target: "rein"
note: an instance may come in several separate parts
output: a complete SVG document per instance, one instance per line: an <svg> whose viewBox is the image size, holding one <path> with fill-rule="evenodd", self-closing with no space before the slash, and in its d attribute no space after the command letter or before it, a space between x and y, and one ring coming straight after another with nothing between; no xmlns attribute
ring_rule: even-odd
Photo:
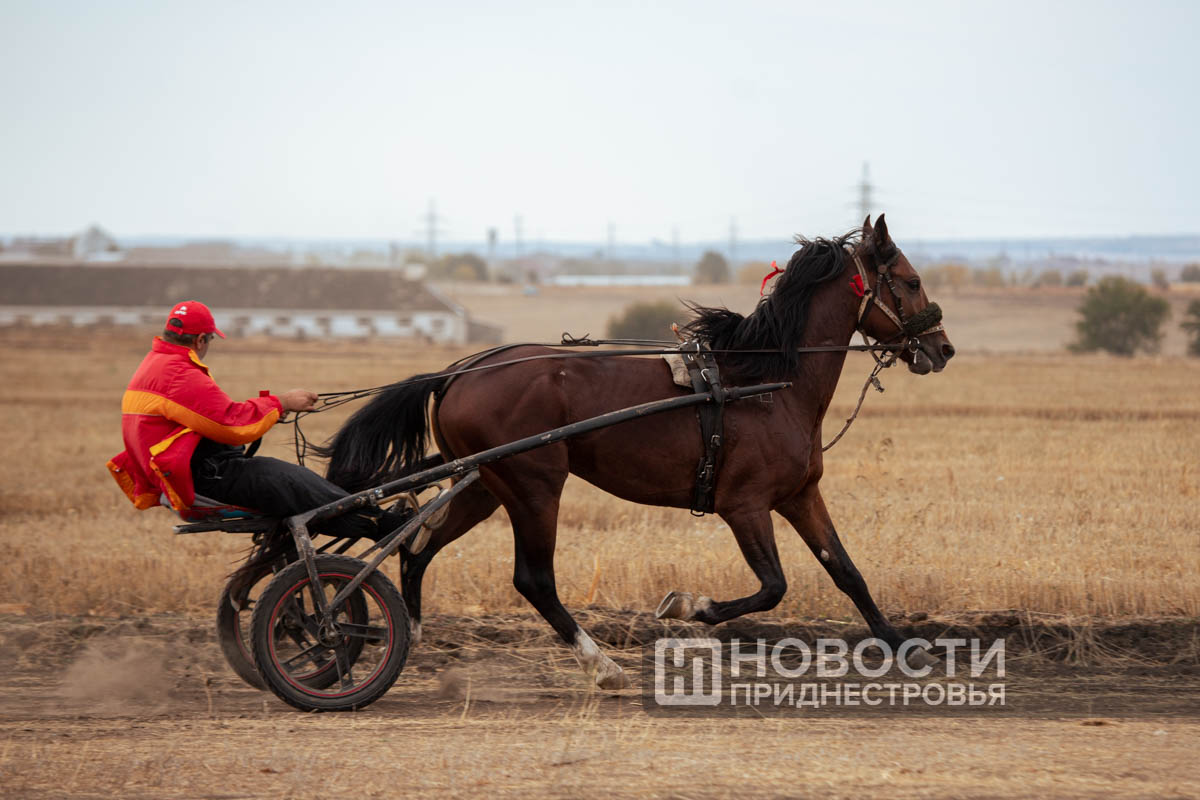
<svg viewBox="0 0 1200 800"><path fill-rule="evenodd" d="M873 385L879 393L885 391L877 375L884 369L894 365L902 351L917 352L920 337L943 330L941 308L933 302L906 321L901 299L896 289L890 269L897 257L878 265L876 287L872 287L867 278L867 272L857 251L850 251L858 273L857 280L850 282L853 290L862 296L855 329L863 335L863 345L828 345L795 348L797 353L869 352L877 363L864 384L854 411L831 442L822 447L822 452L828 451L843 437L859 414L869 387ZM635 349L541 354L470 367L450 372L458 362L437 373L403 380L374 387L318 394L318 406L307 412L295 412L292 419L282 423L294 425L294 445L298 463L302 466L310 444L300 425L301 418L309 414L323 412L350 402L378 395L395 388L443 379L447 374L460 375L541 360L658 355L675 355L694 345L699 353L700 342L688 342L682 346L665 340L619 339L591 339L587 334L577 338L565 332L558 343L527 343L532 346L555 347L582 347L623 346ZM878 308L898 327L898 333L887 340L871 343L863 325L873 305ZM778 354L778 349L705 350L710 354ZM879 287L886 283L895 301L895 312L878 299ZM523 345L505 345L499 350ZM895 342L902 337L906 338L903 343Z"/></svg>

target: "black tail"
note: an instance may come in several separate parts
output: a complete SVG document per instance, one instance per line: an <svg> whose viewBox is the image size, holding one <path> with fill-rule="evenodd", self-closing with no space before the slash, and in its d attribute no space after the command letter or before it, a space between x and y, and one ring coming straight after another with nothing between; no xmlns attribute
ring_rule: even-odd
<svg viewBox="0 0 1200 800"><path fill-rule="evenodd" d="M325 478L350 492L357 492L401 477L421 462L428 446L430 428L428 414L429 398L445 384L449 376L434 373L414 376L403 384L383 392L354 414L325 446L312 448L319 456L330 458Z"/></svg>

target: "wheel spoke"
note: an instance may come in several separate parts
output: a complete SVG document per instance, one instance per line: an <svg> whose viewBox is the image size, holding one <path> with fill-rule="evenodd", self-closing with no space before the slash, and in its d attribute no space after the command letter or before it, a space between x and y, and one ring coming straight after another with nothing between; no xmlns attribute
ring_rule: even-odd
<svg viewBox="0 0 1200 800"><path fill-rule="evenodd" d="M387 627L364 625L354 623L340 622L338 625L339 632L349 637L363 638L372 643L381 643L387 640L388 631Z"/></svg>
<svg viewBox="0 0 1200 800"><path fill-rule="evenodd" d="M337 668L340 679L342 689L346 690L351 689L354 685L353 676L351 670L351 663L348 654L344 645L340 645L334 649Z"/></svg>
<svg viewBox="0 0 1200 800"><path fill-rule="evenodd" d="M307 658L312 661L315 666L322 667L326 665L329 661L319 659L312 655L316 652L326 648L318 642L302 650L301 652L282 662L281 665L290 669L294 664L302 659Z"/></svg>

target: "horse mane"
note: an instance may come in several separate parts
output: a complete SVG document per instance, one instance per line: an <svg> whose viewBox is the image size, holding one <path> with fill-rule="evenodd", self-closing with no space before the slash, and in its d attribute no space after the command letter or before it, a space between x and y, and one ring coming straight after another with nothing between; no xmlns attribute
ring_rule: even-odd
<svg viewBox="0 0 1200 800"><path fill-rule="evenodd" d="M842 236L810 239L798 235L794 241L800 246L778 278L771 293L761 298L753 312L745 316L725 308L715 308L686 303L695 316L682 330L689 336L703 340L714 350L770 350L778 352L744 355L726 354L718 358L728 379L747 381L768 381L785 379L796 374L800 365L800 355L797 351L808 320L810 302L816 288L841 275L847 255L846 245L855 246L861 241L862 229L855 229Z"/></svg>

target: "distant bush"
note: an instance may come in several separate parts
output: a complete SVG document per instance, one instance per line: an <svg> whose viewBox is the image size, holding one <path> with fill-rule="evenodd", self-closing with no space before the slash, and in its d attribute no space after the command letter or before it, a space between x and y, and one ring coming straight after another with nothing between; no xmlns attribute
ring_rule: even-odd
<svg viewBox="0 0 1200 800"><path fill-rule="evenodd" d="M1194 356L1200 356L1200 299L1191 301L1186 311L1184 321L1181 326L1189 336L1188 354Z"/></svg>
<svg viewBox="0 0 1200 800"><path fill-rule="evenodd" d="M1180 276L1180 280L1184 282L1200 282L1200 263L1192 263L1186 265L1181 269Z"/></svg>
<svg viewBox="0 0 1200 800"><path fill-rule="evenodd" d="M1034 286L1041 287L1057 287L1062 286L1064 282L1062 274L1058 270L1050 269L1042 272L1038 277Z"/></svg>
<svg viewBox="0 0 1200 800"><path fill-rule="evenodd" d="M1070 273L1066 278L1065 284L1069 287L1082 287L1087 285L1089 278L1088 271L1081 269Z"/></svg>
<svg viewBox="0 0 1200 800"><path fill-rule="evenodd" d="M1117 355L1132 356L1136 351L1157 352L1162 338L1162 325L1169 314L1169 304L1162 298L1153 296L1141 285L1121 277L1107 277L1088 290L1078 310L1082 318L1076 323L1079 339L1070 346L1074 352L1106 351Z"/></svg>
<svg viewBox="0 0 1200 800"><path fill-rule="evenodd" d="M488 277L487 264L482 258L472 253L462 253L458 254L448 254L441 257L430 268L431 277L442 280L469 281L486 281Z"/></svg>
<svg viewBox="0 0 1200 800"><path fill-rule="evenodd" d="M996 288L1003 287L1008 284L1004 273L999 267L992 267L992 268L972 270L971 275L973 285L989 288Z"/></svg>
<svg viewBox="0 0 1200 800"><path fill-rule="evenodd" d="M676 304L666 301L635 303L626 307L619 316L609 319L607 333L608 338L645 339L671 339L671 325L680 316L681 308Z"/></svg>
<svg viewBox="0 0 1200 800"><path fill-rule="evenodd" d="M765 276L772 272L772 268L767 262L757 261L752 261L744 264L736 270L736 282L740 284L755 285L759 285Z"/></svg>
<svg viewBox="0 0 1200 800"><path fill-rule="evenodd" d="M728 283L730 278L730 269L727 261L720 253L711 250L705 252L695 267L694 283L701 284Z"/></svg>
<svg viewBox="0 0 1200 800"><path fill-rule="evenodd" d="M1165 270L1158 268L1151 271L1151 284L1156 288L1163 290L1169 290L1170 286L1170 282L1167 277Z"/></svg>
<svg viewBox="0 0 1200 800"><path fill-rule="evenodd" d="M966 285L971 278L970 271L965 265L956 263L947 263L930 266L921 270L922 281L930 288L935 290L944 288L948 288L956 291Z"/></svg>

